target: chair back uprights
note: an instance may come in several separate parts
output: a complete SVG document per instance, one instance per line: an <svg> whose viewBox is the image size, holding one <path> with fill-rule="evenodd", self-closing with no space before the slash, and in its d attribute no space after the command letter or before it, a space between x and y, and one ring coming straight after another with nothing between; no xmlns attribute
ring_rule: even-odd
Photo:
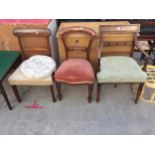
<svg viewBox="0 0 155 155"><path fill-rule="evenodd" d="M49 41L49 38L51 34L51 31L49 29L45 28L33 28L35 29L27 28L15 28L13 32L14 35L18 37L19 44L22 51L22 57L24 60L34 55L44 55L51 56L51 54L52 56L51 51L52 53Z"/></svg>
<svg viewBox="0 0 155 155"><path fill-rule="evenodd" d="M102 25L99 27L100 37L100 41L99 56L132 56L132 54L134 50L134 37L138 37L137 36L140 30L140 25L138 24L132 24L130 25Z"/></svg>
<svg viewBox="0 0 155 155"><path fill-rule="evenodd" d="M73 27L64 28L60 31L60 35L63 45L65 49L65 58L67 59L71 57L74 57L76 52L77 53L78 51L78 54L76 54L76 58L80 58L85 57L88 61L89 59L89 54L91 46L96 34L94 30L93 29L86 27L77 26Z"/></svg>

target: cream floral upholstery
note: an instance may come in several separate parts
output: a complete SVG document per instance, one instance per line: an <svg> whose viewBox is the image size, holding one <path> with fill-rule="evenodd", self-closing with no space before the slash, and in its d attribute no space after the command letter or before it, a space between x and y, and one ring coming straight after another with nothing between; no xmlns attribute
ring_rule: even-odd
<svg viewBox="0 0 155 155"><path fill-rule="evenodd" d="M40 86L48 86L53 85L53 82L52 75L48 76L49 77L42 78L36 79L38 78L32 78L34 79L26 77L21 71L20 66L19 66L8 79L9 84L12 85L22 85L33 86L37 86L35 85Z"/></svg>
<svg viewBox="0 0 155 155"><path fill-rule="evenodd" d="M138 83L145 82L146 80L146 73L141 70L141 69L134 59L126 56L110 56L108 57L101 57L100 62L100 72L97 73L97 77L98 83L133 83L137 82Z"/></svg>
<svg viewBox="0 0 155 155"><path fill-rule="evenodd" d="M39 86L43 85L45 86L49 86L53 84L52 74L54 71L56 67L56 63L55 63L54 59L48 56L38 55L34 55L36 56L33 56L23 62L22 63L14 72L8 79L10 85L27 85L32 86L36 85Z"/></svg>

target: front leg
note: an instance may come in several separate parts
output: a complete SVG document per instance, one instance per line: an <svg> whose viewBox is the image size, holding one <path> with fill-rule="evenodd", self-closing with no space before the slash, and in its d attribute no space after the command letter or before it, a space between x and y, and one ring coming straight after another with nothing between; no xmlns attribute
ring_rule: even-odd
<svg viewBox="0 0 155 155"><path fill-rule="evenodd" d="M56 83L57 92L58 96L58 98L61 102L62 98L61 87L61 83L57 82Z"/></svg>

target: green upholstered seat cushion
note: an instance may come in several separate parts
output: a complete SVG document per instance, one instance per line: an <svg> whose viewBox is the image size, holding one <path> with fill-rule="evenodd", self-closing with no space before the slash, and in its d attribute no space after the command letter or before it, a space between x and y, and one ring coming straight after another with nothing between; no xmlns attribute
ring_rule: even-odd
<svg viewBox="0 0 155 155"><path fill-rule="evenodd" d="M139 83L147 81L146 80L146 73L142 71L140 67L134 59L126 56L110 56L108 57L102 57L100 60L100 72L97 73L97 79L99 83L130 83L135 82Z"/></svg>
<svg viewBox="0 0 155 155"><path fill-rule="evenodd" d="M12 51L0 51L0 81L2 79L9 70L10 68L19 56L20 54L20 52Z"/></svg>

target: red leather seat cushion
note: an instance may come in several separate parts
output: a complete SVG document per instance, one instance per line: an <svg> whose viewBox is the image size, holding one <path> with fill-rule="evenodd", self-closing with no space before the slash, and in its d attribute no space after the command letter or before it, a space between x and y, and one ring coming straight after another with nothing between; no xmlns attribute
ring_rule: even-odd
<svg viewBox="0 0 155 155"><path fill-rule="evenodd" d="M93 68L89 62L87 60L83 59L68 59L63 62L56 71L54 76L56 81L61 82L63 82L73 84L81 84L88 83L92 84L94 81L94 73Z"/></svg>

